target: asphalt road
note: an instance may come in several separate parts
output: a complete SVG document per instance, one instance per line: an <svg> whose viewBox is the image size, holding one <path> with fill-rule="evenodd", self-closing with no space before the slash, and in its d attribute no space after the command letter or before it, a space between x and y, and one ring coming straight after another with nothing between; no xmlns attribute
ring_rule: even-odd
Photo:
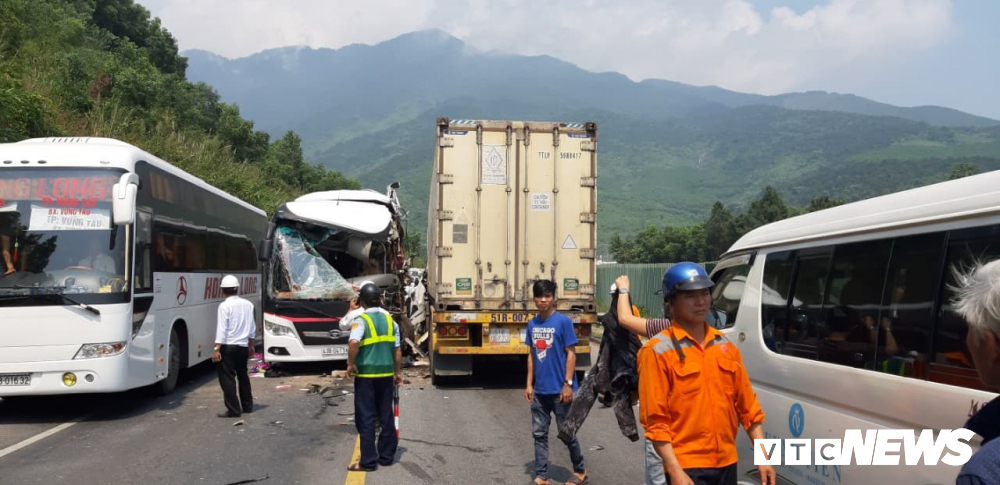
<svg viewBox="0 0 1000 485"><path fill-rule="evenodd" d="M26 398L0 401L0 483L126 483L231 484L394 483L530 483L533 477L533 445L528 404L523 399L524 365L513 360L478 366L475 378L432 387L422 366L405 370L409 382L401 390L400 418L401 440L396 464L365 474L346 472L356 450L357 436L353 421L353 398L351 382L320 374L330 369L324 366L296 366L291 377L253 379L256 409L241 420L215 417L224 408L213 368L205 364L182 374L182 384L168 397L155 397L143 390L107 395ZM642 442L633 443L620 434L612 410L596 405L579 434L592 484L642 484ZM554 422L550 434L550 477L555 484L569 478L571 466L566 447L556 438ZM277 386L290 385L292 389L278 390Z"/></svg>

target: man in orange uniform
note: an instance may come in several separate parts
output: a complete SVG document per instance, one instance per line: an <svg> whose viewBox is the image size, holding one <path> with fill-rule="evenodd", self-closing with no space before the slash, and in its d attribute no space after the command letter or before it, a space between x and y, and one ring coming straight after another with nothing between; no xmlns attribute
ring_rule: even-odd
<svg viewBox="0 0 1000 485"><path fill-rule="evenodd" d="M763 439L764 414L753 391L738 349L726 336L706 323L705 318L711 307L711 281L703 268L693 263L679 263L666 272L663 281L664 298L670 303L674 320L669 327L651 338L638 353L640 416L648 438L661 459L670 485L704 484L735 485L737 481L737 456L735 440L740 423L752 439ZM773 467L761 464L758 468L763 485L774 485L776 478ZM628 295L627 280L619 280L619 291Z"/></svg>

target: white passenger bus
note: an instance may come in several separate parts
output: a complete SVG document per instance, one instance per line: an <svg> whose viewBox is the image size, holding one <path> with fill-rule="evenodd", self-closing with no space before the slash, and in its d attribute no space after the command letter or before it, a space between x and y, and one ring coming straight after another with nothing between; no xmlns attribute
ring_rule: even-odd
<svg viewBox="0 0 1000 485"><path fill-rule="evenodd" d="M260 259L268 263L264 287L264 359L270 363L347 360L350 322L342 321L355 294L353 286L369 280L383 290L385 307L401 326L402 336L413 336L404 308L402 278L408 266L403 249L404 228L402 222L403 215L395 190L400 185L392 184L384 194L369 190L337 190L306 194L279 207L273 216L273 228L262 243Z"/></svg>
<svg viewBox="0 0 1000 485"><path fill-rule="evenodd" d="M844 439L846 429L954 429L962 427L970 415L997 395L982 388L965 343L966 325L951 307L952 268L1000 256L1000 171L896 193L784 220L753 230L734 244L713 272L713 296L720 315L716 323L740 349L746 368L767 418L764 427L767 438ZM960 468L939 463L934 466L776 466L780 483L827 484L953 483ZM753 483L756 473L750 441L743 435L738 443L741 479Z"/></svg>
<svg viewBox="0 0 1000 485"><path fill-rule="evenodd" d="M218 304L224 299L218 286L222 275L232 273L241 278L241 294L255 304L260 322L260 274L254 244L260 238L268 221L264 212L129 144L105 138L47 138L0 145L0 396L112 392L154 384L164 394L175 387L179 370L211 358Z"/></svg>

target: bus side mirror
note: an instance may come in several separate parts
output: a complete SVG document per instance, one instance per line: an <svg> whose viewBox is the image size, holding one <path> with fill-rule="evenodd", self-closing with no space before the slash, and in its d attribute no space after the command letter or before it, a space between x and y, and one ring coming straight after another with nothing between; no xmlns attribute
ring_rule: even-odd
<svg viewBox="0 0 1000 485"><path fill-rule="evenodd" d="M123 225L130 224L135 222L136 199L139 180L137 175L133 173L127 173L122 175L118 183L113 186L112 191L113 198L112 202L113 216L114 223L117 225Z"/></svg>
<svg viewBox="0 0 1000 485"><path fill-rule="evenodd" d="M270 260L273 249L273 239L262 239L258 247L258 260L261 262L269 262Z"/></svg>
<svg viewBox="0 0 1000 485"><path fill-rule="evenodd" d="M276 224L272 222L268 222L265 228L265 234L258 247L258 260L261 262L268 262L270 261L273 249L273 239L276 228Z"/></svg>

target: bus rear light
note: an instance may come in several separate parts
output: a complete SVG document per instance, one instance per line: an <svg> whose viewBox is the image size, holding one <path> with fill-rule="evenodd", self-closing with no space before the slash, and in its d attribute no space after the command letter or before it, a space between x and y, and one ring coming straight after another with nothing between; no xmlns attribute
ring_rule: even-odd
<svg viewBox="0 0 1000 485"><path fill-rule="evenodd" d="M587 336L590 334L590 327L589 325L585 325L580 328L580 331L582 335Z"/></svg>
<svg viewBox="0 0 1000 485"><path fill-rule="evenodd" d="M460 326L459 328L458 326L458 335L463 336L464 336L467 334L468 330L468 328L464 326Z"/></svg>
<svg viewBox="0 0 1000 485"><path fill-rule="evenodd" d="M455 327L448 327L448 335L450 336L454 336L458 334L458 329Z"/></svg>
<svg viewBox="0 0 1000 485"><path fill-rule="evenodd" d="M108 357L119 355L126 349L126 342L112 342L108 343L95 343L82 345L74 357L74 359L84 359Z"/></svg>
<svg viewBox="0 0 1000 485"><path fill-rule="evenodd" d="M448 327L442 326L438 328L438 332L440 336L446 336L448 331Z"/></svg>

